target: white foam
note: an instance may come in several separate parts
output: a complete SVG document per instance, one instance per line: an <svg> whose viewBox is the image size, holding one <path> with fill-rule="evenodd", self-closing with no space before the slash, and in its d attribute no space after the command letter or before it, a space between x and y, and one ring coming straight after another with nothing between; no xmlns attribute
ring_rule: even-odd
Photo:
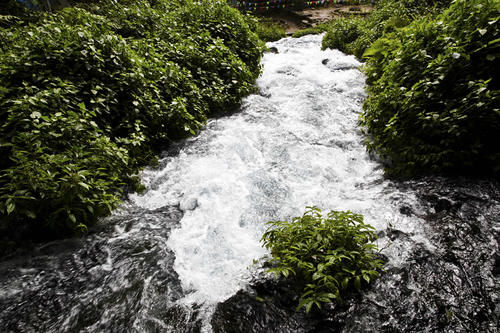
<svg viewBox="0 0 500 333"><path fill-rule="evenodd" d="M392 188L389 195L380 165L369 159L356 126L364 93L364 76L354 68L360 64L354 58L332 50L320 51L321 36L307 36L299 39L285 39L269 45L278 48L279 54L266 54L263 60L264 72L257 82L263 95L252 95L245 99L241 112L233 116L211 121L199 136L192 139L178 155L165 160L166 167L159 171L146 171L143 175L144 182L151 188L142 196L131 195L131 200L142 207L154 209L169 204L179 203L186 211L179 228L173 231L167 245L176 253L175 268L189 296L184 301L211 304L223 300L236 292L244 282L245 269L256 259L265 254L259 242L267 221L273 219L285 219L302 213L306 205L316 205L325 210L351 210L365 215L366 221L382 230L390 223L398 225L398 229L418 237L420 226L414 219L399 214L397 202L409 196ZM328 58L326 65L321 62Z"/></svg>

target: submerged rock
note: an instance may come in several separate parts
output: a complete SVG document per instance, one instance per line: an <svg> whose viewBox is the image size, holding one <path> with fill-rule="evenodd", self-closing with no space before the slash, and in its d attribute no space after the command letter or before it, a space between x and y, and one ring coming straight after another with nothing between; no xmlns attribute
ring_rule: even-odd
<svg viewBox="0 0 500 333"><path fill-rule="evenodd" d="M14 256L0 262L0 332L125 332L137 327L151 332L169 330L188 332L199 332L201 323L196 317L196 312L187 311L181 306L174 306L174 302L183 296L179 278L173 267L175 256L165 243L172 228L176 227L183 215L177 207L167 206L153 211L130 206L126 213L113 215L91 231L85 239L72 239L55 241L38 247L30 255Z"/></svg>
<svg viewBox="0 0 500 333"><path fill-rule="evenodd" d="M271 53L278 54L279 52L277 48L275 47L271 47L267 50Z"/></svg>

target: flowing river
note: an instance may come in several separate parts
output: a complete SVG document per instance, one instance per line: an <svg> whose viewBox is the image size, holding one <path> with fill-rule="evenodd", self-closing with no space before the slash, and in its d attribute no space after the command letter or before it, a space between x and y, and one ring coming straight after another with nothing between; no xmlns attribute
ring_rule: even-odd
<svg viewBox="0 0 500 333"><path fill-rule="evenodd" d="M83 238L58 241L42 245L29 254L14 256L0 262L0 331L27 332L374 332L428 331L466 332L470 329L497 332L499 312L498 253L500 198L497 183L473 181L464 184L442 178L397 183L384 179L382 165L367 154L357 122L364 97L364 77L358 69L361 64L353 57L334 50L320 51L321 36L307 36L297 39L287 38L267 45L277 49L279 53L267 53L263 59L264 73L258 80L259 93L247 97L236 114L211 120L198 136L172 146L162 157L159 168L145 170L141 177L148 190L142 195L132 194L122 207ZM293 311L295 305L283 306L276 296L267 302L256 302L258 294L272 294L268 285L263 292L262 271L255 262L267 254L259 242L267 221L301 215L310 204L325 210L350 210L364 215L366 222L374 226L379 234L378 244L387 260L384 275L361 297L354 297L342 305L333 305L323 314L310 317Z"/></svg>

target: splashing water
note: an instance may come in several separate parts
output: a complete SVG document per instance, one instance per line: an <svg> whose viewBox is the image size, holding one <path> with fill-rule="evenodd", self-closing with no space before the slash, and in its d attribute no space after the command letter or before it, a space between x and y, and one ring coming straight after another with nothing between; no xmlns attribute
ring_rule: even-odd
<svg viewBox="0 0 500 333"><path fill-rule="evenodd" d="M441 236L431 236L421 217L432 208L422 206L411 186L402 186L384 179L382 167L366 153L357 123L364 97L364 78L358 69L359 61L336 50L320 51L321 36L308 36L297 39L287 38L268 45L278 49L278 54L266 54L263 59L264 71L257 83L260 93L245 98L240 111L234 115L211 120L199 135L176 145L177 152L166 155L161 161L161 168L143 171L142 178L148 189L144 195L130 195L130 200L84 239L58 241L41 246L29 255L0 261L0 331L55 332L124 332L195 332L212 330L209 322L217 304L229 298L249 283L252 262L266 254L259 241L268 220L286 219L302 214L306 206L315 205L324 210L350 210L363 215L380 233L379 245L389 260L386 266L388 273L377 284L377 293L365 293L366 301L356 315L366 313L365 320L353 319L347 332L372 331L373 321L402 332L414 318L424 318L429 295L438 293L438 304L451 294L455 295L449 305L436 307L431 314L467 329L474 326L477 304L487 307L500 298L499 293L487 304L483 304L483 283L468 272L463 284L455 283L466 264L451 262L434 247L441 242L453 243ZM460 239L466 249L477 249L483 241L481 260L470 266L491 269L494 238L481 236L476 243L469 245L469 238ZM497 288L492 272L478 270L488 290ZM442 288L440 277L432 274L435 269L450 276L455 285ZM482 217L480 228L465 229L492 230L489 217ZM439 267L414 257L416 252L422 259L435 257ZM454 308L470 314L470 318L453 316ZM395 306L401 314L413 305L414 311L399 317L392 310ZM446 225L447 233L455 232L455 219ZM485 211L493 217L500 206L490 206ZM432 276L439 287L428 286L426 276ZM481 288L462 292L476 281ZM483 310L484 317L491 322L492 310ZM413 327L425 327L429 321L418 322ZM387 231L388 226L398 227L396 231ZM411 280L401 289L405 277ZM409 262L419 269L414 273ZM433 292L422 296L427 288ZM479 197L476 202L489 202Z"/></svg>
<svg viewBox="0 0 500 333"><path fill-rule="evenodd" d="M334 50L320 51L320 36L310 36L300 39L285 39L269 45L278 48L280 54L266 54L263 60L264 72L258 83L260 94L246 98L239 113L230 117L210 121L206 129L197 137L189 140L179 154L163 160L164 169L145 172L143 179L151 189L143 196L132 195L131 199L136 205L150 209L179 203L185 214L180 227L172 232L167 245L175 252L175 267L190 302L204 302L213 303L224 300L240 288L245 270L255 260L265 254L258 241L265 228L265 222L274 219L285 219L302 213L307 205L316 205L324 209L350 210L364 214L368 222L380 229L393 222L406 232L417 234L418 224L398 212L398 200L408 199L408 194L401 195L383 179L383 171L378 163L371 161L362 144L363 139L356 126L364 95L364 78L357 68L360 64L355 58Z"/></svg>

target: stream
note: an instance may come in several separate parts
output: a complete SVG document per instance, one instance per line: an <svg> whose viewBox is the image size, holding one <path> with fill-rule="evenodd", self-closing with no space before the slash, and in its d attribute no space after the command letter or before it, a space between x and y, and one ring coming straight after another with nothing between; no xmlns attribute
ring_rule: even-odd
<svg viewBox="0 0 500 333"><path fill-rule="evenodd" d="M267 45L277 49L277 53L266 53L263 59L264 72L257 82L260 93L245 97L238 113L210 120L199 136L174 144L163 155L158 168L144 170L141 177L148 190L142 195L132 194L122 206L82 238L56 241L41 245L28 254L10 256L0 261L0 332L499 332L500 300L500 185L494 180L430 177L402 182L385 180L382 164L366 152L357 122L364 98L364 77L358 69L361 64L353 57L334 50L320 51L321 36L306 36L298 39L287 38ZM350 210L364 215L365 221L375 227L379 236L377 243L386 262L382 276L360 295L352 295L341 304L328 304L322 313L295 312L297 297L285 282L269 277L261 267L260 259L268 254L261 246L260 239L269 220L281 220L300 215L312 204L324 210Z"/></svg>

